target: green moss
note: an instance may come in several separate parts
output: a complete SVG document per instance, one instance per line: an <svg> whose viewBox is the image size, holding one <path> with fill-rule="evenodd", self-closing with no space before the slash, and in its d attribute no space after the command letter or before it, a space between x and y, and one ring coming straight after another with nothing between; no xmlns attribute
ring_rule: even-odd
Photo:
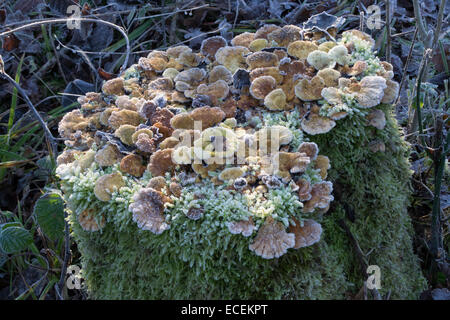
<svg viewBox="0 0 450 320"><path fill-rule="evenodd" d="M204 225L193 221L185 221L172 226L169 231L157 236L149 232L143 231L133 225L126 231L118 231L109 224L99 233L84 232L71 214L71 222L73 233L82 254L83 274L92 298L127 299L197 299L210 298L214 299L285 298L296 298L323 299L341 297L347 285L342 268L325 242L310 248L293 251L279 259L265 260L249 252L247 242L242 240L243 236L230 234L218 226L209 226L207 231Z"/></svg>
<svg viewBox="0 0 450 320"><path fill-rule="evenodd" d="M180 201L169 208L170 229L158 235L137 228L128 209L132 196L150 177L138 181L130 176L124 175L126 187L112 194L112 200L106 203L98 201L93 194L95 179L118 168L102 170L94 164L84 174L62 176L62 183L71 212L70 219L72 232L82 256L83 275L91 298L100 299L342 299L348 293L357 292L365 280L348 238L337 222L346 217L344 207L352 208L356 217L354 222L346 221L370 263L381 268L381 294L391 292L391 298L416 298L425 285L417 258L413 253L411 237L412 232L411 223L406 210L409 200L409 178L408 147L402 139L389 106L383 105L378 107L386 113L387 124L384 130L366 126L363 114L356 114L339 121L329 134L304 137L319 144L320 153L329 156L332 165L328 179L333 182L335 200L332 208L321 220L325 232L322 240L313 246L296 250L291 249L279 259L264 260L247 249L251 239L232 234L225 228L226 222L241 219L246 216L246 210L256 210L255 201L238 194L223 193L219 196L211 192L211 185L204 186L207 199L198 201L206 210L202 222L189 220L185 215L190 205L195 205L191 189L186 187ZM299 204L280 189L270 193L265 212L286 223L286 212L299 210ZM79 224L75 214L87 208L94 208L98 216L105 215L107 224L100 232L85 232ZM367 145L374 140L382 140L386 146L386 152L372 153ZM319 179L317 173L313 170L306 174L313 180Z"/></svg>
<svg viewBox="0 0 450 320"><path fill-rule="evenodd" d="M346 205L354 211L356 218L354 223L346 222L358 241L362 251L366 254L369 265L377 265L381 268L382 284L381 294L391 291L391 298L418 298L419 293L425 288L426 284L419 267L418 259L413 252L411 236L413 232L410 219L407 213L410 191L410 171L407 159L409 152L408 146L400 137L399 130L388 105L378 106L386 113L387 125L384 130L378 130L372 127L364 127L361 121L344 120L339 122L329 135L312 137L320 147L322 152L330 158L332 166L329 175L335 186L335 200L338 204L336 209L326 218L325 229L327 240L338 244L335 249L343 264L349 279L359 288L364 280L357 271L357 262L351 249L344 251L351 254L348 261L342 249L349 246L342 237L342 231L337 225L337 220L344 217L342 206ZM386 152L373 153L368 148L368 143L373 140L382 140L386 146Z"/></svg>

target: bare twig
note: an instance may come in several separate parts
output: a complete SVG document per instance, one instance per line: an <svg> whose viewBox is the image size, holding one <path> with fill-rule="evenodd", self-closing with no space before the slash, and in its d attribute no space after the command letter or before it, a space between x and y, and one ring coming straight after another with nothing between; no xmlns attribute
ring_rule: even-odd
<svg viewBox="0 0 450 320"><path fill-rule="evenodd" d="M64 210L65 226L65 236L64 240L65 244L65 250L63 264L61 270L61 272L60 279L57 285L58 289L55 291L58 293L60 300L64 300L63 292L64 286L67 270L68 263L70 259L71 255L70 250L70 236L69 227L67 219L68 215L67 214L67 210Z"/></svg>
<svg viewBox="0 0 450 320"><path fill-rule="evenodd" d="M442 25L443 21L444 10L446 5L446 0L441 0L439 10L437 17L436 27L435 29L433 41L431 49L432 47L433 51L435 49L438 42L439 38L441 34Z"/></svg>
<svg viewBox="0 0 450 320"><path fill-rule="evenodd" d="M423 17L422 17L420 5L418 0L413 0L414 13L416 22L416 27L418 28L420 36L421 41L425 41L428 35L428 31L425 26L423 21Z"/></svg>
<svg viewBox="0 0 450 320"><path fill-rule="evenodd" d="M52 36L51 37L52 31L51 25L49 25L48 28L48 30L50 41L54 55L56 59L57 64L61 77L62 75L63 80L66 84L67 86L68 82L68 81L64 72L59 58L59 54L57 50L56 49L54 40Z"/></svg>
<svg viewBox="0 0 450 320"><path fill-rule="evenodd" d="M50 147L49 149L51 158L54 160L56 159L57 149L56 139L54 138L47 125L38 112L29 98L27 94L18 83L7 74L4 69L4 65L2 57L0 55L0 77L6 80L16 88L27 104L35 117L40 124L44 131L45 136Z"/></svg>
<svg viewBox="0 0 450 320"><path fill-rule="evenodd" d="M415 86L412 93L412 97L415 97L415 108L412 102L409 107L408 118L408 124L407 129L408 133L410 133L419 130L421 141L424 147L426 147L423 140L423 130L421 120L420 92L421 88L421 84L424 80L425 73L426 67L431 56L432 50L430 49L426 49L422 58L421 63L419 67L418 75Z"/></svg>
<svg viewBox="0 0 450 320"><path fill-rule="evenodd" d="M391 21L391 9L390 0L387 0L385 1L386 5L386 9L385 7L386 13L386 35L387 39L385 53L386 61L389 63L391 63L391 29L390 25Z"/></svg>
<svg viewBox="0 0 450 320"><path fill-rule="evenodd" d="M413 50L417 37L418 32L418 28L416 26L414 33L413 39L410 47L408 55L403 71L401 82L400 82L398 95L396 101L394 105L397 106L399 102L402 88L404 84L406 78L407 70L408 67L411 59Z"/></svg>
<svg viewBox="0 0 450 320"><path fill-rule="evenodd" d="M121 72L125 70L127 66L131 50L130 47L130 42L127 34L122 27L108 21L103 20L99 19L86 18L76 17L72 17L68 18L63 18L42 20L34 22L18 27L17 28L0 33L0 38L12 33L28 28L30 28L39 25L45 24L64 23L71 21L91 22L104 24L109 26L117 30L122 34L125 39L126 43L126 53L124 61L121 68Z"/></svg>

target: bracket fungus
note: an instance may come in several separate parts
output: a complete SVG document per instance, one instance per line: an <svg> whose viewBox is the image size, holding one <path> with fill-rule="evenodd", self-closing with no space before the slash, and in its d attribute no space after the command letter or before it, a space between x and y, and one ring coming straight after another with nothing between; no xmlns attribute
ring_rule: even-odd
<svg viewBox="0 0 450 320"><path fill-rule="evenodd" d="M298 249L303 247L310 246L319 241L322 233L322 228L320 224L315 221L311 219L306 219L308 220L303 221L303 226L298 220L294 220L296 225L294 226L291 225L289 229L290 232L294 233L295 237L295 242L294 249Z"/></svg>
<svg viewBox="0 0 450 320"><path fill-rule="evenodd" d="M255 228L255 226L251 217L247 220L236 221L228 223L228 228L231 234L241 234L245 237L247 237L251 236Z"/></svg>
<svg viewBox="0 0 450 320"><path fill-rule="evenodd" d="M164 206L163 197L161 193L151 188L142 188L139 192L135 194L133 198L134 202L130 206L130 210L133 214L133 220L137 223L138 227L144 230L148 230L156 234L162 233L170 227L165 221L164 214L163 216Z"/></svg>
<svg viewBox="0 0 450 320"><path fill-rule="evenodd" d="M102 176L95 182L95 186L93 190L94 193L97 198L102 201L109 201L111 198L111 193L116 190L118 190L125 185L124 179L119 171L114 173L108 174Z"/></svg>
<svg viewBox="0 0 450 320"><path fill-rule="evenodd" d="M64 196L70 208L70 223L87 267L88 286L101 297L203 297L207 295L230 298L267 296L265 289L253 285L255 274L276 293L269 297L297 297L309 292L326 292L330 286L324 279L343 279L334 289L341 298L350 278L330 274L331 270L344 269L336 261L349 260L350 247L340 248L342 240L332 246L326 242L336 238L336 217L342 217L342 199L351 202L364 214L373 212L373 203L377 203L387 218L400 216L398 202L392 211L387 205L408 198L403 194L387 199L379 189L380 182L391 181L386 190L399 190L408 183L398 184L407 173L396 176L405 166L404 149L388 106L398 95L398 83L393 82L393 66L380 60L373 51L374 40L368 35L356 30L337 34L342 20L324 13L313 17L301 26L264 25L253 33L245 32L228 41L220 35L203 39L199 51L183 45L153 51L113 79L104 82L100 93L90 92L79 98L80 108L66 113L59 124L58 131L67 146L57 160L57 170ZM394 154L396 171L385 170L386 163L395 163L378 153L388 151L394 143L402 151ZM108 248L103 267L98 258L98 248ZM110 266L124 268L129 274L117 276ZM366 185L372 186L369 205L365 197ZM398 255L398 248L389 247L389 259ZM375 236L366 246L380 247ZM175 273L181 276L179 283L172 280ZM107 278L117 278L118 284L111 284ZM371 221L373 215L365 215L363 221ZM134 279L144 279L142 287ZM405 242L397 237L392 243ZM313 244L314 250L302 249ZM335 196L340 200L331 206ZM262 259L279 259L273 262Z"/></svg>
<svg viewBox="0 0 450 320"><path fill-rule="evenodd" d="M292 233L287 233L284 226L279 222L276 221L271 218L268 218L258 231L258 233L254 240L252 244L249 245L249 249L253 251L258 255L265 259L270 259L277 258L281 256L287 252L287 249L295 247L295 235Z"/></svg>
<svg viewBox="0 0 450 320"><path fill-rule="evenodd" d="M90 232L93 232L101 230L106 224L106 220L104 216L101 216L101 218L97 220L95 217L95 211L92 209L87 209L83 211L78 215L78 221L83 230Z"/></svg>
<svg viewBox="0 0 450 320"><path fill-rule="evenodd" d="M306 79L302 79L295 87L295 95L303 101L312 101L320 99L322 97L321 94L323 88L325 88L325 82L322 77L316 75L310 80Z"/></svg>

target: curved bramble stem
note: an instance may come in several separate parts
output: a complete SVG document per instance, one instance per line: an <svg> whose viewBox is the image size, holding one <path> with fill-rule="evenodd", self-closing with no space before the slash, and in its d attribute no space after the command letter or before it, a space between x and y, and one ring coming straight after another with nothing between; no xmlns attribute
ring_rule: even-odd
<svg viewBox="0 0 450 320"><path fill-rule="evenodd" d="M2 57L0 55L0 78L4 79L14 86L23 98L29 107L35 117L40 124L44 131L45 136L50 146L50 154L53 160L55 159L57 151L56 139L54 138L47 125L38 112L29 98L27 94L18 83L7 74L4 69L4 65Z"/></svg>
<svg viewBox="0 0 450 320"><path fill-rule="evenodd" d="M123 28L113 23L104 20L98 19L89 18L73 17L68 18L63 18L43 20L38 21L34 22L18 27L17 28L0 33L0 38L10 34L24 29L42 25L44 24L65 23L69 21L73 21L90 22L99 23L107 25L117 30L122 34L125 39L126 43L126 52L125 59L121 68L121 72L125 70L127 66L131 50L130 42L127 34Z"/></svg>

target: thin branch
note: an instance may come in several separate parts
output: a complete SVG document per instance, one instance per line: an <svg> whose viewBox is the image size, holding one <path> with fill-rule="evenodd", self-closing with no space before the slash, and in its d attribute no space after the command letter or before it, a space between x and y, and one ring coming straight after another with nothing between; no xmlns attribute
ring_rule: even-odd
<svg viewBox="0 0 450 320"><path fill-rule="evenodd" d="M414 46L417 39L418 29L416 26L414 33L413 39L410 47L408 55L403 71L401 82L400 82L398 95L396 101L394 105L396 106L399 103L401 91L405 81L406 77L407 69L409 65L411 59Z"/></svg>
<svg viewBox="0 0 450 320"><path fill-rule="evenodd" d="M17 28L0 33L0 38L12 33L28 28L30 28L39 25L46 24L61 23L65 23L69 21L91 22L104 24L109 26L117 30L122 34L125 39L126 43L126 56L121 68L121 72L125 70L127 66L131 50L130 43L128 36L124 29L122 27L110 22L104 20L98 19L87 18L75 17L71 17L67 18L63 18L43 20L38 21L27 24L23 26L17 27Z"/></svg>
<svg viewBox="0 0 450 320"><path fill-rule="evenodd" d="M385 53L386 61L389 63L391 63L391 25L390 27L391 19L391 7L390 0L386 0L386 9L385 7L386 13L386 35L387 39Z"/></svg>
<svg viewBox="0 0 450 320"><path fill-rule="evenodd" d="M435 49L438 42L439 38L441 34L442 25L443 21L444 10L446 5L446 0L441 0L438 14L437 19L436 27L435 29L433 42L431 47L433 50Z"/></svg>
<svg viewBox="0 0 450 320"><path fill-rule="evenodd" d="M27 94L18 83L7 74L4 69L4 64L2 58L0 54L0 77L6 80L15 87L20 94L23 98L31 110L37 120L40 124L44 131L45 136L50 146L50 155L54 161L56 159L57 149L56 139L54 138L47 125L38 112L29 98Z"/></svg>
<svg viewBox="0 0 450 320"><path fill-rule="evenodd" d="M416 26L419 30L421 42L422 40L424 43L428 35L428 31L425 26L423 22L423 17L422 17L420 5L418 0L413 0L414 13L416 22Z"/></svg>
<svg viewBox="0 0 450 320"><path fill-rule="evenodd" d="M58 294L60 299L63 300L64 298L63 294L62 294L64 286L67 270L68 263L71 256L70 249L70 236L69 227L67 219L68 215L67 214L67 210L64 210L65 228L65 236L64 240L65 244L65 250L63 264L61 270L61 272L60 279L57 285L58 289L56 291Z"/></svg>

